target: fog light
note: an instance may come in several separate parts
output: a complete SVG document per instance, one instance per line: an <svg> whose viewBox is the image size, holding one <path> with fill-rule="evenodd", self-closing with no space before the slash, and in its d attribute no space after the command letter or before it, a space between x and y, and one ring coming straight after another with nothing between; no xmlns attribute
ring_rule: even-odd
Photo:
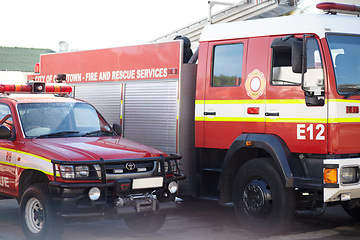
<svg viewBox="0 0 360 240"><path fill-rule="evenodd" d="M346 184L355 183L359 182L359 167L345 167L341 169L341 183Z"/></svg>
<svg viewBox="0 0 360 240"><path fill-rule="evenodd" d="M174 181L173 181L169 183L168 188L168 189L172 195L173 194L176 193L178 189L178 183Z"/></svg>
<svg viewBox="0 0 360 240"><path fill-rule="evenodd" d="M341 196L341 201L347 201L351 200L351 193L342 193Z"/></svg>
<svg viewBox="0 0 360 240"><path fill-rule="evenodd" d="M95 201L99 199L101 194L101 192L99 188L95 187L94 187L92 188L91 188L88 194L89 198L93 201Z"/></svg>

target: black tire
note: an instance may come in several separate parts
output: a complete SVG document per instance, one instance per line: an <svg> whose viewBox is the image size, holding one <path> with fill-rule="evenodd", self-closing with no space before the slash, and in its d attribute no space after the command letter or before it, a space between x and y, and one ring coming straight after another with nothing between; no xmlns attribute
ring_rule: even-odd
<svg viewBox="0 0 360 240"><path fill-rule="evenodd" d="M278 233L284 230L292 221L295 211L295 194L293 189L285 187L271 160L267 158L260 158L251 160L243 165L239 170L235 178L233 189L233 199L236 215L241 225L253 233L261 235L270 235Z"/></svg>
<svg viewBox="0 0 360 240"><path fill-rule="evenodd" d="M360 199L355 199L342 203L342 206L346 213L352 217L357 220L360 220Z"/></svg>
<svg viewBox="0 0 360 240"><path fill-rule="evenodd" d="M29 187L24 193L21 198L20 205L20 218L22 229L24 234L27 239L35 239L39 240L46 239L60 239L64 228L64 224L61 218L57 216L46 184L34 184Z"/></svg>
<svg viewBox="0 0 360 240"><path fill-rule="evenodd" d="M134 215L136 216L129 217L124 219L128 227L136 233L140 233L144 234L153 233L157 231L162 227L165 222L166 218L166 213L162 212L143 212L145 213L141 213Z"/></svg>

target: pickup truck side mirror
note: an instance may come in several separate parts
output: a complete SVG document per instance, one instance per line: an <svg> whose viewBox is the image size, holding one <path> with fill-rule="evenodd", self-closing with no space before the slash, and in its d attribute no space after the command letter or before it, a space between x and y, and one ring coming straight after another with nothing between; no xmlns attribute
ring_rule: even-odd
<svg viewBox="0 0 360 240"><path fill-rule="evenodd" d="M11 138L11 131L7 126L1 125L0 126L0 139L7 139Z"/></svg>
<svg viewBox="0 0 360 240"><path fill-rule="evenodd" d="M120 124L114 123L113 125L113 129L120 137L122 134L122 130Z"/></svg>

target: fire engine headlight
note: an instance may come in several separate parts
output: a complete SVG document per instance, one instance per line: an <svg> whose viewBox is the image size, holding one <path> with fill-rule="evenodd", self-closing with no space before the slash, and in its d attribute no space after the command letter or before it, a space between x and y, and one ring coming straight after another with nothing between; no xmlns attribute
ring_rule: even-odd
<svg viewBox="0 0 360 240"><path fill-rule="evenodd" d="M84 177L88 177L89 175L89 167L87 166L76 166L75 169L75 173L76 177L80 177L78 178Z"/></svg>
<svg viewBox="0 0 360 240"><path fill-rule="evenodd" d="M61 165L59 166L61 177L65 179L73 179L75 176L74 171L74 167L70 165Z"/></svg>
<svg viewBox="0 0 360 240"><path fill-rule="evenodd" d="M172 195L173 194L176 193L178 190L178 183L175 181L171 181L168 186L168 189Z"/></svg>
<svg viewBox="0 0 360 240"><path fill-rule="evenodd" d="M99 199L101 195L101 193L100 189L96 187L93 187L89 190L88 195L90 199L90 200L95 201Z"/></svg>
<svg viewBox="0 0 360 240"><path fill-rule="evenodd" d="M360 179L360 171L359 167L343 167L340 172L341 183L344 184L358 183Z"/></svg>

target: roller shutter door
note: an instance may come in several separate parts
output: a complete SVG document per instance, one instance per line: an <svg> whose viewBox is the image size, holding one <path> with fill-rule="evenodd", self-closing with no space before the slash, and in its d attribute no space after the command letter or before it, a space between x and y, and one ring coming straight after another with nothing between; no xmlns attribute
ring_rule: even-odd
<svg viewBox="0 0 360 240"><path fill-rule="evenodd" d="M106 82L104 83L79 83L75 85L75 98L84 100L84 101L88 102L94 106L108 122L110 124L116 123L120 123L121 96L121 90L119 82Z"/></svg>
<svg viewBox="0 0 360 240"><path fill-rule="evenodd" d="M178 81L172 81L170 82L152 82L130 83L125 84L124 91L124 116L123 120L124 128L124 137L156 148L167 153L176 153L176 147L177 103L178 85Z"/></svg>

